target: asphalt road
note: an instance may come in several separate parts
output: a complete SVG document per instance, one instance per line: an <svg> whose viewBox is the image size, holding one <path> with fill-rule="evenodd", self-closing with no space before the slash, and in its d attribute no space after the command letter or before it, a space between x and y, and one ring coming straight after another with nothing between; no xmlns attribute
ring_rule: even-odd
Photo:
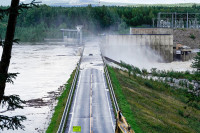
<svg viewBox="0 0 200 133"><path fill-rule="evenodd" d="M81 126L81 133L114 133L115 125L115 120L109 93L107 86L103 69L103 62L100 54L100 49L98 43L94 42L90 42L85 45L85 47L81 64L81 69L77 86L72 103L72 104L69 117L66 128L65 133L73 133L73 126Z"/></svg>

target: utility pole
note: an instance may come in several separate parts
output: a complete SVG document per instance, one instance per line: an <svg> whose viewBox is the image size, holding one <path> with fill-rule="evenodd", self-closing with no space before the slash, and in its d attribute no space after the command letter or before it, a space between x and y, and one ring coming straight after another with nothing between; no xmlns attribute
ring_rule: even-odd
<svg viewBox="0 0 200 133"><path fill-rule="evenodd" d="M153 25L153 29L155 26L155 18L152 18Z"/></svg>
<svg viewBox="0 0 200 133"><path fill-rule="evenodd" d="M188 29L189 20L188 17L188 11L187 13L187 25L186 25Z"/></svg>
<svg viewBox="0 0 200 133"><path fill-rule="evenodd" d="M176 19L176 11L175 13L175 29L177 26L176 22L177 24Z"/></svg>
<svg viewBox="0 0 200 133"><path fill-rule="evenodd" d="M174 14L172 12L172 25L171 23L173 29L174 27Z"/></svg>
<svg viewBox="0 0 200 133"><path fill-rule="evenodd" d="M160 28L160 11L158 14L158 18L157 27Z"/></svg>

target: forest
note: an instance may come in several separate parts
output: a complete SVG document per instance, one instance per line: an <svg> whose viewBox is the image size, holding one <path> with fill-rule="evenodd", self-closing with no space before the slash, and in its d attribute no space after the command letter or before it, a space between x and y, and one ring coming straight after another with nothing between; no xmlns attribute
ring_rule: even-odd
<svg viewBox="0 0 200 133"><path fill-rule="evenodd" d="M28 10L25 10L19 15L17 23L16 32L16 38L24 42L31 42L42 41L46 38L61 38L62 34L60 31L61 28L75 28L76 25L83 25L85 33L90 34L97 34L106 32L125 33L129 27L152 27L152 19L157 17L158 12L172 12L187 13L185 12L192 13L199 13L200 9L200 6L196 5L189 7L182 7L152 6L130 7L110 6L106 6L94 7L90 5L86 7L53 7L45 5L41 5L38 7L34 7ZM0 23L0 37L4 40L7 24L7 16ZM0 7L1 8L7 8L5 7Z"/></svg>

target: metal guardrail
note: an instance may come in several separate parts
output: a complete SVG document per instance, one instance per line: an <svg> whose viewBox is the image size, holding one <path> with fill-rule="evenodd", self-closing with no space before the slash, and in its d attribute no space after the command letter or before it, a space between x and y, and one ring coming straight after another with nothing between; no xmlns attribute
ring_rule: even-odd
<svg viewBox="0 0 200 133"><path fill-rule="evenodd" d="M57 133L63 133L65 127L66 121L67 116L69 112L71 102L73 98L73 94L75 90L76 84L78 77L80 69L81 59L82 61L82 55L81 57L77 65L77 66L74 78L72 84L72 86L71 86L67 101L65 107L62 117L62 119L61 119L59 127Z"/></svg>
<svg viewBox="0 0 200 133"><path fill-rule="evenodd" d="M104 57L102 56L103 61L104 65L105 75L107 79L108 84L110 91L114 106L116 114L117 114L118 111L120 111L116 98L113 88L110 77L108 71L105 61Z"/></svg>
<svg viewBox="0 0 200 133"><path fill-rule="evenodd" d="M111 97L113 101L114 106L116 114L117 114L116 121L116 126L115 133L119 133L120 131L120 130L124 133L136 133L132 130L131 129L131 128L129 124L127 122L125 118L122 114L119 108L115 94L113 88L110 77L108 71L105 61L105 58L102 56L103 61L104 65L104 69L106 78L108 83L111 96Z"/></svg>
<svg viewBox="0 0 200 133"><path fill-rule="evenodd" d="M109 88L109 89L111 96L114 106L115 110L115 112L117 115L119 111L121 116L122 114L120 111L117 101L113 88L112 84L108 71L105 60L105 57L102 55L103 51L102 53L102 48L100 48L102 60L103 60L104 68L104 70L107 81Z"/></svg>

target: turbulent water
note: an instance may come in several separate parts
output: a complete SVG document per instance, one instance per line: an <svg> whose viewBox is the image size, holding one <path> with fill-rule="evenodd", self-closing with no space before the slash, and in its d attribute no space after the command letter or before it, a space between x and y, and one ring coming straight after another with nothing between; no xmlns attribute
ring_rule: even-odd
<svg viewBox="0 0 200 133"><path fill-rule="evenodd" d="M28 119L22 123L25 127L24 131L20 130L10 131L4 130L4 132L44 132L48 125L54 109L53 109L56 103L56 96L61 92L62 88L61 86L69 79L70 75L75 68L80 56L76 54L78 54L79 48L74 46L70 46L51 44L52 45L44 44L36 45L24 44L19 45L14 45L13 49L12 58L9 70L9 72L13 73L18 72L20 73L14 81L14 85L8 84L6 88L5 95L12 95L14 94L19 95L22 100L26 100L28 104L24 105L24 109L18 109L14 111L10 111L2 114L10 116L19 115L25 115ZM0 55L2 52L2 48L0 48Z"/></svg>
<svg viewBox="0 0 200 133"><path fill-rule="evenodd" d="M152 68L156 68L160 70L170 70L181 71L185 71L187 70L192 71L193 69L191 68L192 60L184 62L180 61L174 61L170 63L162 63L160 62L164 62L161 56L151 49L152 48L146 47L137 47L133 45L129 44L125 44L128 46L124 46L123 44L119 44L117 45L110 43L112 44L107 45L103 44L102 51L104 56L108 57L119 62L122 61L126 63L131 64L141 69L145 68L145 69L149 70ZM192 51L195 52L197 51Z"/></svg>

